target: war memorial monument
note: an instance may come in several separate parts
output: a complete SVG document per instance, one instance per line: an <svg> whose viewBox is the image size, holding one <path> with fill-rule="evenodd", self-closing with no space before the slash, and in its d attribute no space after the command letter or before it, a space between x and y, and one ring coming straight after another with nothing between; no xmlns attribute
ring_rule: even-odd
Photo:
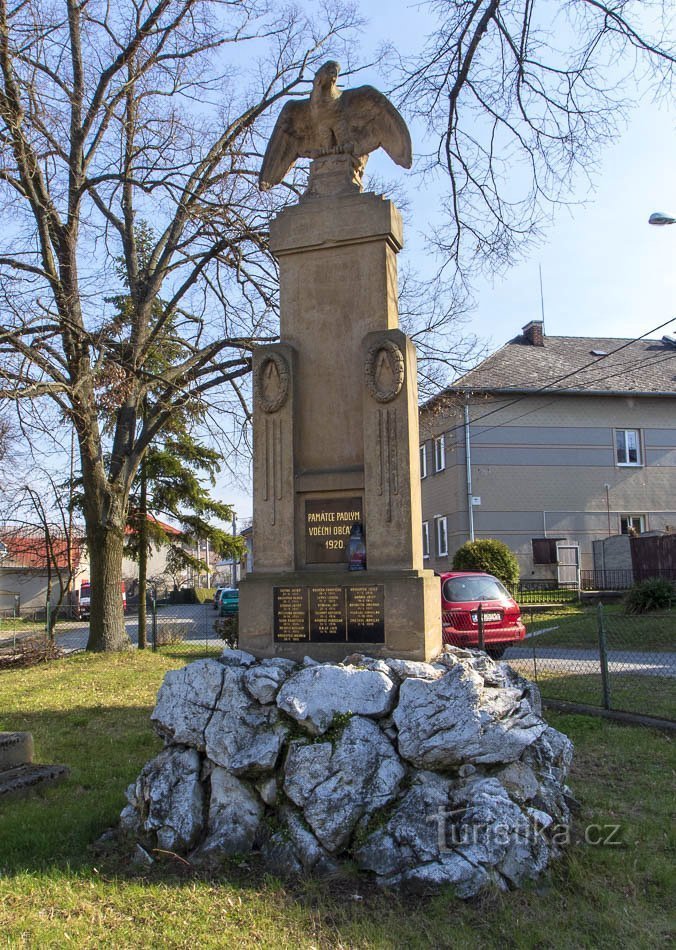
<svg viewBox="0 0 676 950"><path fill-rule="evenodd" d="M425 661L441 650L439 580L423 566L422 554L416 357L413 345L398 328L397 255L403 244L401 216L391 201L362 190L362 175L369 153L381 146L401 167L411 167L411 139L403 119L385 97L371 87L337 91L338 65L330 61L318 71L309 101L288 103L282 111L267 149L260 176L263 189L279 183L299 156L312 158L308 189L298 204L283 211L272 223L269 242L280 268L280 343L257 348L254 358L254 569L240 587L240 646L256 655L342 659L349 652L367 647L370 653Z"/></svg>
<svg viewBox="0 0 676 950"><path fill-rule="evenodd" d="M192 865L219 869L234 855L248 854L278 875L337 876L358 871L383 886L426 892L447 884L463 899L490 887L506 890L538 877L568 840L570 795L565 783L572 756L572 743L543 720L539 691L505 663L496 663L481 651L441 646L439 580L422 568L415 352L398 326L396 256L402 245L401 218L391 202L360 190L367 155L380 145L404 168L411 165L411 144L405 123L389 102L371 86L339 92L337 63L329 62L318 71L309 100L288 102L279 117L260 172L263 189L279 183L299 156L312 158L307 194L273 221L269 240L281 268L281 341L258 349L254 361L254 572L241 583L240 648L167 672L151 719L165 746L129 787L119 827L135 860L149 865L169 851Z"/></svg>

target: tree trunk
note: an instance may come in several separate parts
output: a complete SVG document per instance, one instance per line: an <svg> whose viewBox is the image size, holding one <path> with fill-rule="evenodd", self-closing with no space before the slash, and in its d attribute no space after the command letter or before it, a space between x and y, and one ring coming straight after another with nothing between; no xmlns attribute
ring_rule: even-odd
<svg viewBox="0 0 676 950"><path fill-rule="evenodd" d="M58 606L52 607L48 600L49 605L47 609L48 619L48 628L47 632L49 642L55 642L55 629L58 616Z"/></svg>
<svg viewBox="0 0 676 950"><path fill-rule="evenodd" d="M129 640L125 628L121 590L122 580L123 539L124 533L123 526L99 525L87 525L87 536L90 562L91 588L90 627L87 649L100 652L113 652L129 649Z"/></svg>
<svg viewBox="0 0 676 950"><path fill-rule="evenodd" d="M55 637L55 627L56 617L53 615L51 603L52 583L51 570L48 565L47 578L47 585L45 602L46 620L46 629L48 640L53 642ZM46 550L49 550L46 544ZM49 553L48 560L49 562Z"/></svg>
<svg viewBox="0 0 676 950"><path fill-rule="evenodd" d="M139 556L139 580L138 593L139 597L138 614L138 649L143 649L147 646L146 629L147 564L148 544L147 533L147 477L145 461L142 461L140 471L140 492L138 530Z"/></svg>

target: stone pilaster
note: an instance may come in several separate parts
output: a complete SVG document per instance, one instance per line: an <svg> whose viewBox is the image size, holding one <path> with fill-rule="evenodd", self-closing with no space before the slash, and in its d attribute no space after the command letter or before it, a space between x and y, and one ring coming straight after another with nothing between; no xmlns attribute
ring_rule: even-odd
<svg viewBox="0 0 676 950"><path fill-rule="evenodd" d="M289 344L279 343L255 349L253 364L254 397L253 438L253 487L255 503L255 516L253 528L253 542L257 572L293 570L295 566L294 529L294 383L295 351Z"/></svg>

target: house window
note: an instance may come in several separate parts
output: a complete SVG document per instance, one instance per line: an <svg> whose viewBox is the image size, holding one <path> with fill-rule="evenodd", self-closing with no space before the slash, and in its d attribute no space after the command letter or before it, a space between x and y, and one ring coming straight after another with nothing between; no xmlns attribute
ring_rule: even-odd
<svg viewBox="0 0 676 950"><path fill-rule="evenodd" d="M435 472L439 472L445 469L445 441L443 435L434 439L434 448Z"/></svg>
<svg viewBox="0 0 676 950"><path fill-rule="evenodd" d="M429 522L423 522L422 527L422 544L423 558L428 559L430 555L430 543Z"/></svg>
<svg viewBox="0 0 676 950"><path fill-rule="evenodd" d="M626 535L640 535L645 529L643 515L634 515L628 514L620 516L620 533Z"/></svg>
<svg viewBox="0 0 676 950"><path fill-rule="evenodd" d="M420 447L420 474L421 480L427 476L427 456L426 443L423 443Z"/></svg>
<svg viewBox="0 0 676 950"><path fill-rule="evenodd" d="M616 447L616 462L618 466L641 465L641 455L639 430L635 429L615 429Z"/></svg>
<svg viewBox="0 0 676 950"><path fill-rule="evenodd" d="M554 564L558 563L557 542L564 539L560 538L532 538L532 544L533 564Z"/></svg>
<svg viewBox="0 0 676 950"><path fill-rule="evenodd" d="M440 557L447 556L448 552L447 525L447 517L437 517L435 520L437 556Z"/></svg>

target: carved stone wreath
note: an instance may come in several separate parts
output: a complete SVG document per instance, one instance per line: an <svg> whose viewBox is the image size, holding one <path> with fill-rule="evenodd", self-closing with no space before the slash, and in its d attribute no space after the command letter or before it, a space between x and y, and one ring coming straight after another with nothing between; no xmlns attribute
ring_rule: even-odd
<svg viewBox="0 0 676 950"><path fill-rule="evenodd" d="M404 356L399 346L391 340L383 340L376 343L369 349L365 363L365 378L367 387L370 393L375 400L382 403L390 402L398 395L402 388L405 374L405 361Z"/></svg>
<svg viewBox="0 0 676 950"><path fill-rule="evenodd" d="M269 352L261 360L254 372L254 388L258 404L265 413L273 413L279 410L287 400L289 389L290 374L288 363L282 354L277 352Z"/></svg>

